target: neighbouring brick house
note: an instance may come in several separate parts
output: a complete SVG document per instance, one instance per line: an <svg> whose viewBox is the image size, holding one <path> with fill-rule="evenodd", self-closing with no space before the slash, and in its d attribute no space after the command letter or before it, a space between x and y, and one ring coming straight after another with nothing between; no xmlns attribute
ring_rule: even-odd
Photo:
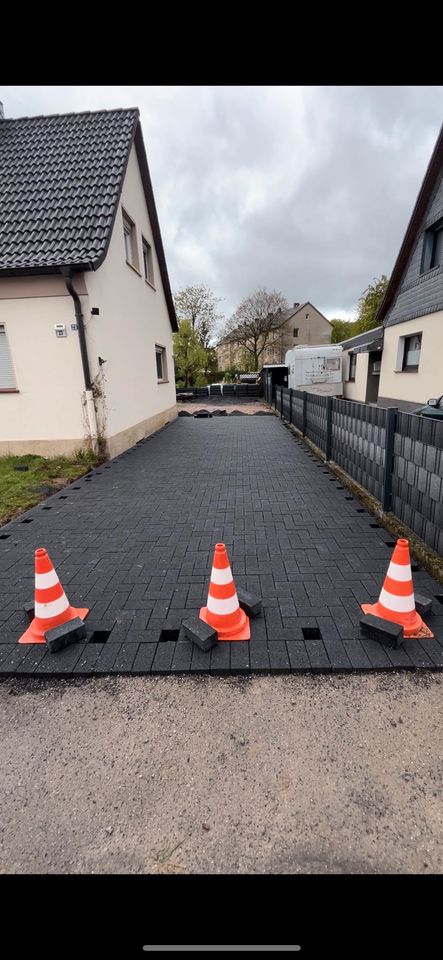
<svg viewBox="0 0 443 960"><path fill-rule="evenodd" d="M178 329L139 117L139 109L122 109L72 114L5 119L0 108L0 454L71 454L81 446L101 444L112 457L176 417L172 333Z"/></svg>
<svg viewBox="0 0 443 960"><path fill-rule="evenodd" d="M304 303L294 303L290 309L281 312L275 317L273 327L259 360L259 367L271 363L284 363L286 352L295 346L312 344L317 345L331 343L332 326L323 314L308 301ZM242 367L244 364L245 350L235 337L235 333L231 333L220 341L216 348L219 370L223 371L232 366Z"/></svg>
<svg viewBox="0 0 443 960"><path fill-rule="evenodd" d="M442 126L392 273L391 278L377 316L378 323L382 323L384 330L378 401L381 406L396 406L406 411L410 411L425 403L428 398L443 396L443 130Z"/></svg>

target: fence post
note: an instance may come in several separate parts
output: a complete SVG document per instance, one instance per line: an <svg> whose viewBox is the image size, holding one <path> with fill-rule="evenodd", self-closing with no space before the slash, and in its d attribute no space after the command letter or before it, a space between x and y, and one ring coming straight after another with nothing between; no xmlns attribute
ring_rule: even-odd
<svg viewBox="0 0 443 960"><path fill-rule="evenodd" d="M392 505L392 474L394 447L394 440L398 408L388 408L387 411L385 433L385 458L383 484L382 505L383 512L390 512Z"/></svg>
<svg viewBox="0 0 443 960"><path fill-rule="evenodd" d="M274 394L274 409L277 410L277 385L275 385Z"/></svg>
<svg viewBox="0 0 443 960"><path fill-rule="evenodd" d="M326 445L325 458L328 463L331 459L332 431L332 401L333 399L332 396L327 397L326 412Z"/></svg>
<svg viewBox="0 0 443 960"><path fill-rule="evenodd" d="M289 390L289 423L292 424L292 406L293 394L293 390L291 387Z"/></svg>
<svg viewBox="0 0 443 960"><path fill-rule="evenodd" d="M302 431L302 435L306 437L307 421L307 393L305 390L303 393L303 410Z"/></svg>
<svg viewBox="0 0 443 960"><path fill-rule="evenodd" d="M284 389L282 384L281 388L280 403L280 414L283 419L283 389Z"/></svg>

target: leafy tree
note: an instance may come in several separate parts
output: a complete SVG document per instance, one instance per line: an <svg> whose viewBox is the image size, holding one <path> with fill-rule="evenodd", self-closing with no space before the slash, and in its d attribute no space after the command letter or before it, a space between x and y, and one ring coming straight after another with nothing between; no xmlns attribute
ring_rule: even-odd
<svg viewBox="0 0 443 960"><path fill-rule="evenodd" d="M215 333L215 329L222 316L216 312L216 308L221 299L215 296L208 286L201 284L200 285L188 286L179 291L174 298L176 312L179 322L186 320L190 322L192 327L196 332L203 347L208 349Z"/></svg>
<svg viewBox="0 0 443 960"><path fill-rule="evenodd" d="M355 331L355 321L348 321L341 319L332 319L331 323L333 327L333 331L331 337L331 343L340 343L341 341L352 337Z"/></svg>
<svg viewBox="0 0 443 960"><path fill-rule="evenodd" d="M189 320L183 320L180 324L179 331L173 335L176 380L183 381L185 388L194 385L196 379L204 369L207 357L206 352L199 341L198 337Z"/></svg>
<svg viewBox="0 0 443 960"><path fill-rule="evenodd" d="M377 319L377 313L385 293L388 283L388 279L385 274L378 279L374 278L374 282L368 286L361 296L358 302L358 314L355 321L348 321L337 319L332 319L333 332L331 338L331 343L338 343L353 336L366 332L379 325Z"/></svg>
<svg viewBox="0 0 443 960"><path fill-rule="evenodd" d="M388 279L386 275L382 275L379 279L374 278L374 282L367 287L360 298L358 304L358 313L355 330L356 334L363 333L373 328L378 325L376 318L378 310L385 293L388 283Z"/></svg>
<svg viewBox="0 0 443 960"><path fill-rule="evenodd" d="M279 309L282 311L288 309L288 303L282 294L274 290L269 292L264 288L259 288L243 300L228 323L225 328L225 335L237 343L246 353L250 355L252 370L258 370L259 359L265 348L271 332L275 325Z"/></svg>

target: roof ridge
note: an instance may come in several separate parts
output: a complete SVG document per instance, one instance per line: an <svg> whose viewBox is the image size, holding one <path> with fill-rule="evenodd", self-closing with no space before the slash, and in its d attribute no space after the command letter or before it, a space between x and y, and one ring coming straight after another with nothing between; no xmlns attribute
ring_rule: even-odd
<svg viewBox="0 0 443 960"><path fill-rule="evenodd" d="M96 110L71 111L64 113L42 114L28 116L28 115L17 117L5 117L0 120L0 129L3 124L25 120L49 119L56 117L63 117L80 116L117 113L132 113L140 115L140 109L137 107L122 107L118 108L113 108Z"/></svg>

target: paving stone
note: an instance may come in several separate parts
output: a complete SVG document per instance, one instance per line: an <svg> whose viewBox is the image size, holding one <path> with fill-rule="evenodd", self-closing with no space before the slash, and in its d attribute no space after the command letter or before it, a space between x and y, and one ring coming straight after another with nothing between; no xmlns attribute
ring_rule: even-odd
<svg viewBox="0 0 443 960"><path fill-rule="evenodd" d="M268 645L266 641L259 640L250 643L250 667L253 673L270 673L270 663L268 651Z"/></svg>
<svg viewBox="0 0 443 960"><path fill-rule="evenodd" d="M214 675L222 675L230 672L230 650L231 644L227 642L220 642L211 650L210 673Z"/></svg>
<svg viewBox="0 0 443 960"><path fill-rule="evenodd" d="M178 639L181 641L187 640L197 646L203 651L208 651L215 646L218 641L217 632L205 622L197 617L186 619L182 622Z"/></svg>
<svg viewBox="0 0 443 960"><path fill-rule="evenodd" d="M160 642L157 646L155 656L152 663L151 673L166 674L170 672L174 651L175 644L172 642Z"/></svg>
<svg viewBox="0 0 443 960"><path fill-rule="evenodd" d="M133 662L131 671L133 674L142 673L150 673L157 647L154 643L148 644L140 644Z"/></svg>
<svg viewBox="0 0 443 960"><path fill-rule="evenodd" d="M305 643L302 641L295 641L291 642L287 642L287 649L290 665L292 672L308 672L311 670L311 666Z"/></svg>
<svg viewBox="0 0 443 960"><path fill-rule="evenodd" d="M311 639L311 640L306 641L306 648L311 666L312 672L331 672L331 666L329 658L323 642L320 640Z"/></svg>
<svg viewBox="0 0 443 960"><path fill-rule="evenodd" d="M78 661L83 654L86 644L79 642L59 651L55 656L46 648L46 655L36 666L32 675L68 675L72 673Z"/></svg>
<svg viewBox="0 0 443 960"><path fill-rule="evenodd" d="M358 639L360 603L376 601L389 563L388 532L368 525L375 521L340 485L323 465L271 414L266 417L219 417L203 420L182 418L62 492L68 498L60 502L57 495L29 512L29 527L20 518L6 525L0 547L0 653L5 646L15 662L17 642L26 625L22 604L33 596L33 543L44 542L73 604L91 607L86 630L113 630L105 644L90 644L70 671L80 676L91 667L91 675L113 671L121 646L121 669L141 672L190 671L192 656L175 640L182 621L197 615L206 597L215 542L226 542L237 588L262 600L263 615L251 619L251 638L247 648L252 671L305 669L307 656L311 670L369 669L440 669L440 652L443 648L443 604L434 600L432 622L436 642L425 641L411 654ZM440 515L441 458L438 446L428 465L425 443L436 438L419 435L410 441L420 485L424 466L436 478L431 496L419 490L424 528L415 532L424 537ZM382 427L374 422L371 441L363 430L356 438L373 470L368 480L376 484L370 491L376 496L382 467L379 453ZM51 675L46 649L27 654L17 663L16 674ZM214 646L209 657L211 673L230 673L232 643ZM414 571L414 586L430 596L443 595L443 589L423 571ZM322 639L304 639L303 631L318 630ZM159 642L161 633L174 631L170 640ZM238 650L233 656L232 671L237 671ZM58 660L65 650L48 659Z"/></svg>
<svg viewBox="0 0 443 960"><path fill-rule="evenodd" d="M16 671L29 652L29 646L17 644L15 647L8 646L5 654L3 654L0 664L0 675L14 675Z"/></svg>
<svg viewBox="0 0 443 960"><path fill-rule="evenodd" d="M189 673L193 650L193 645L187 640L185 641L178 641L175 645L171 666L171 673ZM208 659L210 664L211 659L209 655Z"/></svg>
<svg viewBox="0 0 443 960"><path fill-rule="evenodd" d="M230 659L231 665L231 674L248 674L250 671L250 656L249 643L246 641L239 641L230 643L231 649L231 655Z"/></svg>
<svg viewBox="0 0 443 960"><path fill-rule="evenodd" d="M286 643L283 641L276 641L272 643L269 643L268 650L270 662L271 673L286 673L291 671L290 663Z"/></svg>
<svg viewBox="0 0 443 960"><path fill-rule="evenodd" d="M401 646L403 642L403 627L397 623L391 622L371 614L362 614L359 619L360 629L362 636L370 638L392 648L397 648Z"/></svg>
<svg viewBox="0 0 443 960"><path fill-rule="evenodd" d="M210 672L211 648L209 648L206 652L197 646L193 645L192 652L192 657L189 669L190 674L204 674Z"/></svg>
<svg viewBox="0 0 443 960"><path fill-rule="evenodd" d="M54 654L66 647L80 640L86 639L86 626L79 616L65 623L46 632L45 637L47 647L50 653Z"/></svg>

